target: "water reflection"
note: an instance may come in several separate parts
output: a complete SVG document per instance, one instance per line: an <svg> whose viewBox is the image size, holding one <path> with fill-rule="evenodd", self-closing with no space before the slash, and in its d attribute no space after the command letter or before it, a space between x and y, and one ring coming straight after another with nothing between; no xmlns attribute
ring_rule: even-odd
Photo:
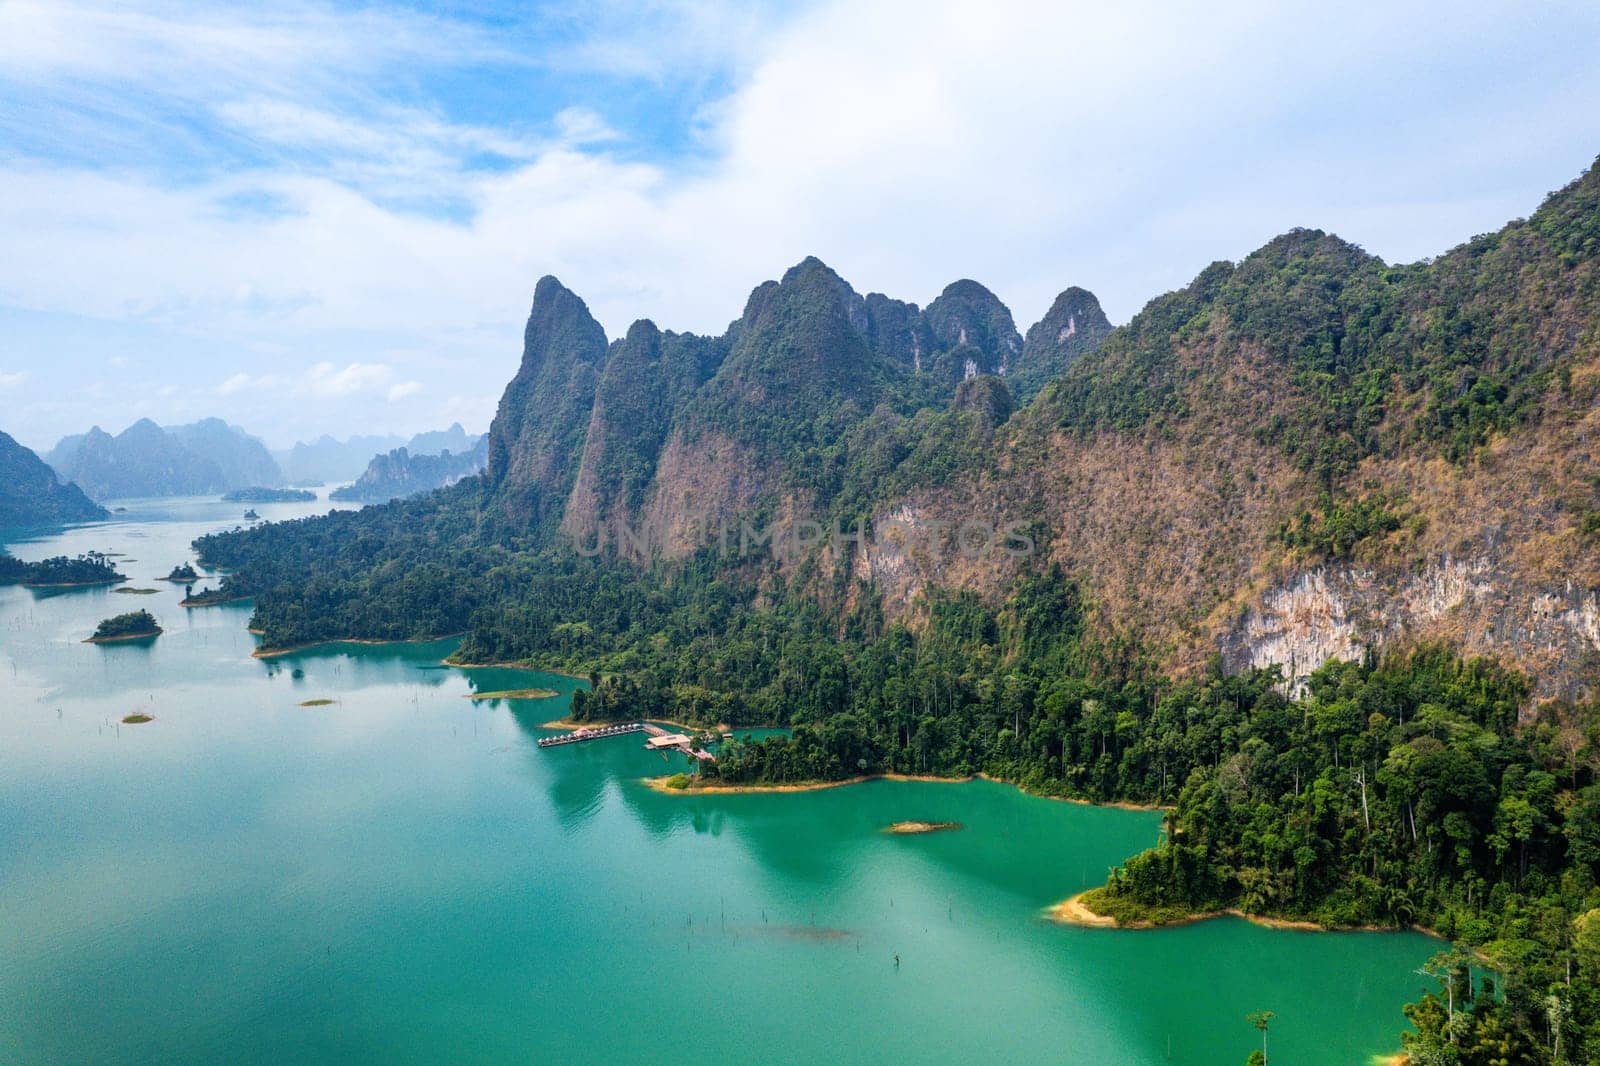
<svg viewBox="0 0 1600 1066"><path fill-rule="evenodd" d="M629 1062L661 1059L664 1035L649 1007L669 988L674 1002L711 1004L718 1019L693 1029L694 1059L708 1063L777 1061L862 1066L880 1062L1240 1062L1257 1040L1243 1013L1275 1009L1274 1052L1307 1066L1359 1061L1394 1037L1411 970L1433 947L1405 937L1320 937L1219 922L1147 935L1062 928L1037 921L1038 907L1103 876L1105 866L1155 840L1155 816L1069 807L991 784L875 783L801 795L662 795L639 781L689 767L687 758L648 753L637 735L541 750L533 743L565 710L576 681L518 670L443 668L452 645L332 646L252 661L244 607L174 611L180 587L146 601L169 631L147 651L78 644L109 611L106 593L41 598L0 590L0 820L0 976L0 1000L19 1005L0 1026L7 1061L336 1062ZM184 521L150 524L130 579L148 585L188 555L189 540L235 514L203 503L162 505ZM132 530L112 522L27 548L32 558L117 546ZM883 826L905 819L963 822L961 832L895 838ZM538 686L558 689L559 699L472 702L467 694ZM116 729L131 709L153 710L154 724ZM595 991L638 1012L595 1011ZM309 696L336 701L314 712L297 707Z"/></svg>

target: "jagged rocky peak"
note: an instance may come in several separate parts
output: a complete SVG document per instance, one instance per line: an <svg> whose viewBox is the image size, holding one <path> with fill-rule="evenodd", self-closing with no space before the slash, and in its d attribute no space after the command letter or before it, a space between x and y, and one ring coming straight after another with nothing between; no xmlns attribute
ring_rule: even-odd
<svg viewBox="0 0 1600 1066"><path fill-rule="evenodd" d="M640 319L633 323L624 337L612 344L602 374L602 393L642 373L652 376L652 388L666 391L653 397L655 403L671 398L687 382L697 386L713 373L727 349L727 338L662 330L650 319Z"/></svg>
<svg viewBox="0 0 1600 1066"><path fill-rule="evenodd" d="M487 480L499 499L503 515L515 525L531 528L557 511L572 485L583 446L598 379L609 348L606 334L582 300L550 275L538 282L524 337L524 349L519 369L503 394L488 437Z"/></svg>
<svg viewBox="0 0 1600 1066"><path fill-rule="evenodd" d="M1016 362L1008 378L1019 403L1025 403L1050 380L1063 372L1082 356L1096 349L1113 328L1094 293L1073 285L1058 295L1043 318L1028 330L1022 354Z"/></svg>
<svg viewBox="0 0 1600 1066"><path fill-rule="evenodd" d="M1077 286L1071 286L1059 294L1044 317L1029 330L1024 348L1037 344L1063 346L1083 336L1098 333L1102 335L1110 330L1111 325L1094 294Z"/></svg>
<svg viewBox="0 0 1600 1066"><path fill-rule="evenodd" d="M1006 374L1021 351L1023 342L1008 308L987 288L975 281L964 279L951 284L924 310L923 317L940 352L937 369L959 379L985 374Z"/></svg>
<svg viewBox="0 0 1600 1066"><path fill-rule="evenodd" d="M815 256L809 256L787 271L779 285L780 294L786 289L802 292L808 297L827 296L835 302L835 309L859 333L865 336L871 329L865 301L840 275Z"/></svg>
<svg viewBox="0 0 1600 1066"><path fill-rule="evenodd" d="M855 391L865 386L870 371L870 321L865 300L831 268L812 255L787 271L779 283L767 282L753 290L743 316L730 333L733 341L725 368L727 377L747 399L788 403L799 398L794 390L818 390L818 395Z"/></svg>
<svg viewBox="0 0 1600 1066"><path fill-rule="evenodd" d="M590 313L585 302L553 276L545 275L536 285L534 298L524 336L523 369L548 364L565 366L577 361L597 366L604 362L607 345L604 330Z"/></svg>

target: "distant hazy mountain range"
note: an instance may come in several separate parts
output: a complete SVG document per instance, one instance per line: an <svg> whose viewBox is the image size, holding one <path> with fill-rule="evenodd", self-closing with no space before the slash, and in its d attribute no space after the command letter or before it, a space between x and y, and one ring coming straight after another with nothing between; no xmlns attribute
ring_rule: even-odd
<svg viewBox="0 0 1600 1066"><path fill-rule="evenodd" d="M64 437L45 457L61 478L76 483L91 497L98 500L128 497L206 494L250 486L281 486L284 476L260 440L219 419L209 418L187 425L164 428L144 418L114 436L97 426L85 434Z"/></svg>
<svg viewBox="0 0 1600 1066"><path fill-rule="evenodd" d="M488 438L487 434L478 437L469 447L459 452L446 450L436 455L414 454L405 446L374 457L364 473L350 485L334 491L330 497L336 500L380 503L444 487L483 470L487 462ZM413 440L443 437L447 434L422 434ZM462 427L455 425L451 431L458 431Z"/></svg>
<svg viewBox="0 0 1600 1066"><path fill-rule="evenodd" d="M0 527L24 527L108 518L107 512L89 499L75 484L62 484L50 468L35 453L0 431Z"/></svg>
<svg viewBox="0 0 1600 1066"><path fill-rule="evenodd" d="M396 435L355 436L341 441L327 434L310 443L297 442L292 449L274 454L291 483L349 481L360 477L374 459L402 446L411 456L434 455L447 451L460 455L471 450L475 440L457 423L446 430L419 433L408 440Z"/></svg>

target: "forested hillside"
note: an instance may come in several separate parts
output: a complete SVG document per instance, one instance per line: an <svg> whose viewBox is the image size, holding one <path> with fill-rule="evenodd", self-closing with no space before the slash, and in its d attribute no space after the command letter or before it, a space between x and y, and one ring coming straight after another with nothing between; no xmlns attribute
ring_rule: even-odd
<svg viewBox="0 0 1600 1066"><path fill-rule="evenodd" d="M75 484L62 484L50 468L31 451L0 431L0 527L27 527L101 519L109 516L105 510L92 502Z"/></svg>
<svg viewBox="0 0 1600 1066"><path fill-rule="evenodd" d="M688 572L716 573L746 606L800 593L832 620L864 608L917 627L932 589L967 590L994 611L1017 579L1052 564L1083 591L1089 628L1100 640L1130 639L1167 670L1195 670L1220 651L1228 667L1279 665L1297 686L1322 662L1430 639L1528 668L1539 694L1579 694L1600 633L1595 562L1597 338L1595 256L1600 180L1593 170L1524 220L1425 263L1392 268L1341 239L1305 229L1282 236L1238 264L1217 263L1089 348L1072 344L1104 332L1092 295L1069 288L1023 343L988 290L968 281L951 285L926 311L876 294L863 298L815 258L754 290L742 317L719 339L663 332L646 321L611 345L581 300L550 277L539 283L521 367L494 420L483 496L442 498L437 506L472 510L461 543L434 547L469 559L486 544L529 555L521 565L568 568L576 541L666 589ZM1032 555L926 550L870 533L896 523L924 536L974 520L1031 530ZM730 555L712 532L806 520L870 535L818 544L809 552ZM279 633L275 594L259 601L269 641L344 634L320 612L293 611L297 633ZM385 596L381 550L371 566L333 574L354 601ZM1033 402L1019 407L1009 383L1022 369L1065 365ZM290 533L268 529L212 550L239 553ZM1008 376L945 374L948 355ZM538 636L525 633L499 650L511 657L536 651ZM374 513L362 521L386 530L395 519ZM259 585L262 577L243 566L236 580Z"/></svg>

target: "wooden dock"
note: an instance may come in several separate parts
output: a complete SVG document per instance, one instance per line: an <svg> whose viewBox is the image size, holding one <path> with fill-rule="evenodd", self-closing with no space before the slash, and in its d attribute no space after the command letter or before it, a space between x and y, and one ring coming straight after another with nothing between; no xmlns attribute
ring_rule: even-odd
<svg viewBox="0 0 1600 1066"><path fill-rule="evenodd" d="M551 747L631 733L645 731L648 727L644 722L631 722L591 728L580 728L571 733L538 739L537 743L539 747Z"/></svg>
<svg viewBox="0 0 1600 1066"><path fill-rule="evenodd" d="M714 761L715 757L709 752L693 747L692 738L684 734L669 733L666 729L651 723L643 723L643 731L650 735L650 739L645 743L648 749L658 751L673 749L681 751L685 754L702 761Z"/></svg>
<svg viewBox="0 0 1600 1066"><path fill-rule="evenodd" d="M678 750L691 757L704 761L714 761L715 757L709 752L693 747L692 738L684 734L671 733L662 727L648 722L637 721L590 728L580 728L570 733L537 739L537 745L542 748L558 746L632 733L646 733L649 738L644 747L654 751Z"/></svg>

